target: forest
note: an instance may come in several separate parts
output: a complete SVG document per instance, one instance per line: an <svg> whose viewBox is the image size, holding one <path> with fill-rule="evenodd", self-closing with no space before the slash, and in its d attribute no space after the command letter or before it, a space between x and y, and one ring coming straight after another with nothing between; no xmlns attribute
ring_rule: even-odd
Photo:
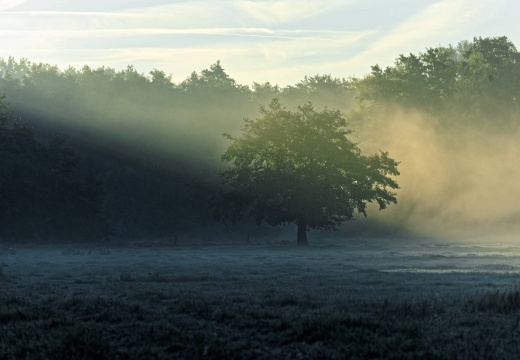
<svg viewBox="0 0 520 360"><path fill-rule="evenodd" d="M408 232L430 235L460 235L495 231L509 231L518 224L520 191L514 180L519 172L516 165L519 154L517 143L520 127L520 53L507 37L478 38L453 45L429 48L418 54L399 55L392 66L373 65L371 73L359 78L342 78L319 74L306 77L297 84L284 87L269 83L237 84L219 61L199 72L195 71L180 83L174 83L170 74L155 68L147 74L138 73L131 65L121 71L106 67L61 68L11 57L0 59L0 215L0 238L9 242L86 242L112 239L203 239L215 241L236 237L242 239L283 232L269 227L258 227L251 218L233 227L215 220L211 204L218 187L218 173L225 167L219 159L229 144L223 133L238 135L245 118L256 119L260 106L268 104L275 98L290 109L310 103L317 109L337 109L343 113L356 143L364 151L386 150L400 163L398 203L386 212L369 211L367 220L349 222L339 230L341 234L382 234Z"/></svg>

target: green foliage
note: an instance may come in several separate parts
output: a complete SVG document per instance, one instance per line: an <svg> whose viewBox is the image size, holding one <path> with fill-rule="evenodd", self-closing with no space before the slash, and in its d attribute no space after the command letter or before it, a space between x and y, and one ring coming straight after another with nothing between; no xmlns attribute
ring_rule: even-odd
<svg viewBox="0 0 520 360"><path fill-rule="evenodd" d="M353 217L355 210L366 215L366 202L376 202L381 210L391 203L396 203L395 194L388 189L395 189L399 186L391 177L399 174L396 162L383 152L369 156L362 155L360 149L348 139L345 120L338 110L315 111L311 103L301 106L294 112L283 107L275 98L267 108L260 107L260 119L246 120L240 137L225 136L232 142L222 156L222 160L233 165L221 173L222 189L218 215L223 218L230 218L234 221L247 212L255 216L258 222L266 222L272 225L292 223L315 229L330 229Z"/></svg>
<svg viewBox="0 0 520 360"><path fill-rule="evenodd" d="M371 74L352 81L357 93L356 110L352 115L352 120L360 120L369 116L375 107L385 108L397 106L421 110L439 117L439 124L444 127L459 126L468 124L480 126L508 127L519 123L514 115L520 109L520 54L512 43L504 36L491 38L474 38L472 42L464 41L456 46L429 48L423 53L406 55L400 55L396 60L394 65L383 69L377 65L373 66Z"/></svg>
<svg viewBox="0 0 520 360"><path fill-rule="evenodd" d="M66 134L71 146L81 153L81 160L76 165L80 174L94 174L102 179L105 194L102 214L111 225L118 237L167 237L180 232L201 228L201 224L214 224L207 202L215 190L214 174L219 164L219 156L228 144L218 135L224 132L234 134L238 132L243 118L255 116L258 106L279 97L289 106L310 100L317 104L345 108L352 97L348 82L324 74L306 78L299 84L283 88L270 84L247 86L238 84L226 71L219 61L177 83L172 82L172 76L156 68L144 75L131 66L119 71L106 66L60 69L53 65L33 63L25 59L17 60L11 57L5 60L0 59L0 93L8 93L13 112L32 125L38 138L58 132ZM56 164L55 172L62 165Z"/></svg>
<svg viewBox="0 0 520 360"><path fill-rule="evenodd" d="M205 69L201 71L200 75L195 72L192 73L189 78L182 82L181 87L184 90L188 91L194 88L205 88L222 89L220 90L229 89L233 89L237 88L236 81L229 77L229 76L222 67L219 60L216 63L211 65L209 69Z"/></svg>
<svg viewBox="0 0 520 360"><path fill-rule="evenodd" d="M37 140L31 127L27 123L16 122L10 127L0 127L0 210L0 237L14 241L44 238L73 241L82 240L101 240L108 235L108 227L101 215L103 196L99 180L91 177L86 179L84 184L76 175L77 154L67 146L64 137L54 136L46 147ZM94 192L92 183L98 184ZM5 107L4 103L0 102L1 107Z"/></svg>
<svg viewBox="0 0 520 360"><path fill-rule="evenodd" d="M9 116L8 117L7 106L4 102L5 96L6 95L0 95L0 128L2 128L6 126Z"/></svg>
<svg viewBox="0 0 520 360"><path fill-rule="evenodd" d="M353 99L353 94L351 83L345 79L335 78L330 75L318 75L312 76L305 76L302 81L293 86L288 86L283 89L278 97L286 103L300 104L311 99L315 105L332 107L344 110L349 108ZM275 97L274 95L269 101Z"/></svg>
<svg viewBox="0 0 520 360"><path fill-rule="evenodd" d="M340 119L335 111L320 113L300 105L310 100L315 108L338 109L349 114L348 120L361 136L371 136L371 142L377 143L377 125L395 109L417 110L435 123L435 131L455 132L465 128L504 131L518 129L520 105L520 56L515 46L506 37L478 38L452 46L428 48L420 54L399 55L394 65L383 69L375 64L370 74L359 79L344 79L322 74L307 76L296 84L283 87L267 82L257 82L250 87L237 83L227 72L219 61L177 83L172 81L172 76L156 68L144 75L131 66L119 71L108 67L59 68L49 64L33 63L25 59L0 59L0 92L8 95L14 113L28 123L15 120L4 101L0 101L0 128L8 138L2 148L6 169L12 170L15 162L32 164L50 179L54 179L84 200L84 208L105 218L121 237L166 237L213 222L207 201L217 186L213 176L218 166L218 157L229 144L218 135L224 132L231 134L232 146L237 146L243 117L254 118L259 106L277 98L290 110L263 108L262 116L288 116L288 122L274 122L269 141L285 160L277 162L273 150L265 155L284 172L262 173L265 181L276 180L278 189L255 187L260 195L269 195L270 202L258 203L261 213L254 213L260 220L272 223L289 223L295 218L294 204L298 201L305 203L304 209L316 208L320 211L304 213L319 228L333 227L350 217L349 210L365 212L365 202L373 201L384 207L391 199L376 195L360 201L364 188L350 186L348 200L329 189L335 189L323 176L341 176L327 170L324 159L314 163L313 173L306 157L316 156L311 147L322 138L336 135L333 122L316 134L293 119L299 117ZM365 170L391 164L385 153L364 157L354 144L345 147ZM234 208L237 213L251 206L247 181L230 203L245 205ZM57 132L67 134L67 145L54 138L47 147L37 141ZM320 196L296 197L296 193L313 192L318 184L328 190ZM71 153L68 144L81 156L81 161ZM45 187L39 187L40 197L46 197ZM32 171L30 166L20 171L26 175ZM310 153L298 156L301 147ZM337 158L326 161L337 167ZM255 126L246 124L245 129L252 132ZM298 185L289 192L287 184ZM290 138L289 130L300 135ZM10 181L16 183L16 176L11 174ZM305 183L302 178L309 178L313 182ZM343 127L343 137L349 134ZM291 146L282 146L284 140ZM361 176L359 171L350 175ZM330 205L324 207L320 200ZM332 206L337 201L343 205Z"/></svg>

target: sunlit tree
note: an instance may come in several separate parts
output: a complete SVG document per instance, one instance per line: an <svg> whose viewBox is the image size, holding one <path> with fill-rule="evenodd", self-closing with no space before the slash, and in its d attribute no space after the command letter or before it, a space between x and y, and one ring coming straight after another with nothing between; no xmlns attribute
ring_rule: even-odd
<svg viewBox="0 0 520 360"><path fill-rule="evenodd" d="M356 210L366 216L367 202L376 202L382 210L392 203L396 203L396 196L391 190L399 187L392 177L398 175L397 163L384 152L368 156L362 155L360 149L348 139L345 119L338 110L325 110L317 112L311 103L301 106L294 112L285 109L276 98L270 104L268 108L260 107L260 117L255 120L245 120L241 137L225 136L232 142L222 156L224 162L231 163L230 167L221 173L221 192L218 200L217 215L223 219L236 220L246 213L254 216L259 223L264 222L273 225L296 223L297 227L297 245L307 245L307 230L312 229L331 229L352 218Z"/></svg>
<svg viewBox="0 0 520 360"><path fill-rule="evenodd" d="M353 123L370 115L375 106L383 109L378 113L388 113L388 107L398 107L418 110L438 117L439 123L445 126L458 126L464 123L472 125L487 125L491 128L497 128L501 126L518 126L516 114L520 109L520 55L513 43L504 36L499 37L475 38L471 41L464 41L455 46L428 48L425 53L401 55L396 59L394 65L384 69L377 65L372 66L371 73L360 79L356 79L352 82L356 92L356 110L351 119Z"/></svg>

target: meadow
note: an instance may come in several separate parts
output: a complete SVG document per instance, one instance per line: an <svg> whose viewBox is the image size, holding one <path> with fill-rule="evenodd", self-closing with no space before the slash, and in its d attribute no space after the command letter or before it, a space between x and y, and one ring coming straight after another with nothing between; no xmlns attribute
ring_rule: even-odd
<svg viewBox="0 0 520 360"><path fill-rule="evenodd" d="M346 242L315 245L305 248L276 244L215 244L123 243L104 246L20 245L14 250L5 249L0 256L0 359L368 359L477 359L515 359L520 357L518 337L520 330L520 292L518 274L520 246L499 244L487 239L472 243L438 242L427 239L356 239Z"/></svg>

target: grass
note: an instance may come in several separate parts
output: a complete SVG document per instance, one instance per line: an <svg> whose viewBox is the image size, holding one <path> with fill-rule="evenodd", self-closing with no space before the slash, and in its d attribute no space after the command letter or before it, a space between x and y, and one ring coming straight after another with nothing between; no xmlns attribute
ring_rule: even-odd
<svg viewBox="0 0 520 360"><path fill-rule="evenodd" d="M518 313L520 316L520 290L514 289L509 291L503 291L497 290L493 292L487 292L475 298L466 300L466 305L471 311L478 312L489 311L487 312L506 314L514 314Z"/></svg>
<svg viewBox="0 0 520 360"><path fill-rule="evenodd" d="M416 358L444 359L449 358L481 358L512 359L520 357L517 341L520 313L517 302L518 292L483 294L471 299L460 299L449 305L427 299L416 301L394 302L387 300L379 302L348 303L334 311L284 295L275 301L271 299L254 303L234 302L230 298L211 299L190 295L180 298L161 311L152 308L114 299L74 297L66 300L51 297L39 303L24 299L5 296L0 299L0 330L3 335L0 344L0 359L160 359L179 358L204 359L275 358L286 359L309 358L359 358L411 359Z"/></svg>
<svg viewBox="0 0 520 360"><path fill-rule="evenodd" d="M313 252L298 252L293 257L284 249L262 255L240 249L232 255L227 254L228 249L205 251L175 249L158 257L148 252L118 250L105 254L96 251L81 257L77 252L65 254L60 251L36 252L29 258L27 249L21 249L5 268L0 287L0 359L335 359L520 359L520 293L510 275L468 274L408 274L367 271L363 259L357 263L358 269L332 267L329 261L315 260ZM472 281L488 285L467 292L453 290L463 285L473 289Z"/></svg>

